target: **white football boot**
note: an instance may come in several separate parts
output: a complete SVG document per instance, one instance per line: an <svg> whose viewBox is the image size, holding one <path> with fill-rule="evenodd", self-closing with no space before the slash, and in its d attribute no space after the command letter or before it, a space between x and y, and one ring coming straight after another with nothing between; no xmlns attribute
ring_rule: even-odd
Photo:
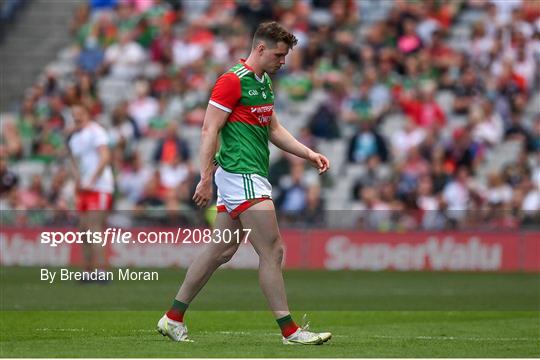
<svg viewBox="0 0 540 360"><path fill-rule="evenodd" d="M320 332L322 333L318 333L319 337L324 341L322 342L326 342L331 339L332 335L332 333L328 332Z"/></svg>
<svg viewBox="0 0 540 360"><path fill-rule="evenodd" d="M306 322L306 315L304 314L302 321L303 325L294 333L288 337L282 337L283 344L319 345L324 343L328 341L333 335L329 332L317 333L309 331L309 322Z"/></svg>
<svg viewBox="0 0 540 360"><path fill-rule="evenodd" d="M192 342L192 340L189 340L187 335L188 331L186 326L181 322L175 321L168 318L166 314L158 321L157 327L157 331L164 336L168 336L172 340L178 342Z"/></svg>
<svg viewBox="0 0 540 360"><path fill-rule="evenodd" d="M319 334L307 331L299 327L296 332L291 335L287 337L282 337L283 344L290 345L290 344L311 345L318 345L323 344L323 341Z"/></svg>

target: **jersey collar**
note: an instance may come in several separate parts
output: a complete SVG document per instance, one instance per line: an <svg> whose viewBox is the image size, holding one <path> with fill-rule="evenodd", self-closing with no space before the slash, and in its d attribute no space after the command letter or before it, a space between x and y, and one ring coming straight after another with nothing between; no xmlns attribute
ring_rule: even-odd
<svg viewBox="0 0 540 360"><path fill-rule="evenodd" d="M248 60L244 58L240 58L240 62L242 63L245 68L253 72L254 73L255 73L253 68L247 64L246 65L246 60Z"/></svg>
<svg viewBox="0 0 540 360"><path fill-rule="evenodd" d="M264 73L262 78L259 78L252 67L247 64L246 63L246 59L242 58L241 57L240 61L245 68L253 73L255 78L260 82L262 83L264 80Z"/></svg>

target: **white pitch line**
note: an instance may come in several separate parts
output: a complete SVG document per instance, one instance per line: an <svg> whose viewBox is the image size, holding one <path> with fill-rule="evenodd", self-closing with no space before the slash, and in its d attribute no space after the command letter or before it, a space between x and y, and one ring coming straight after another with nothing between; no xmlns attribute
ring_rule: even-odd
<svg viewBox="0 0 540 360"><path fill-rule="evenodd" d="M61 332L78 332L87 331L83 328L37 328L34 330L38 331L42 331Z"/></svg>
<svg viewBox="0 0 540 360"><path fill-rule="evenodd" d="M261 335L270 336L274 335L275 336L279 335L279 332L256 332L236 331L202 331L197 333L207 335L211 334L232 335L240 335L244 336L248 335Z"/></svg>
<svg viewBox="0 0 540 360"><path fill-rule="evenodd" d="M456 337L450 336L446 337L442 336L419 336L413 337L393 336L373 335L368 338L385 339L391 339L414 340L436 340L459 341L540 341L540 338L493 338L471 337Z"/></svg>
<svg viewBox="0 0 540 360"><path fill-rule="evenodd" d="M252 333L248 332L240 331L202 331L197 334L210 334L233 335L255 335L253 334L262 335L279 335L279 333L263 332ZM89 331L90 329L78 328L36 328L35 331L52 332L80 332ZM157 330L147 329L131 329L130 332L147 333L157 333ZM91 329L92 331L107 331L107 329Z"/></svg>
<svg viewBox="0 0 540 360"><path fill-rule="evenodd" d="M250 335L250 333L249 332L237 331L220 331L217 333L225 335Z"/></svg>
<svg viewBox="0 0 540 360"><path fill-rule="evenodd" d="M456 341L540 341L540 338L535 338L515 337L517 338L494 337L490 338L486 337L475 337L433 336L419 336L413 337L381 335L373 335L366 337L373 339L404 340L433 340ZM278 336L278 333L270 332L256 332L234 331L202 331L197 334L206 335L212 334L229 335L237 335L246 336L253 335ZM81 332L88 331L88 329L80 328L36 328L35 331L54 332ZM157 330L147 329L132 329L131 332L151 333L155 333ZM340 334L334 334L333 337L342 338L353 338L350 336L342 335ZM92 329L92 331L106 331L106 329Z"/></svg>

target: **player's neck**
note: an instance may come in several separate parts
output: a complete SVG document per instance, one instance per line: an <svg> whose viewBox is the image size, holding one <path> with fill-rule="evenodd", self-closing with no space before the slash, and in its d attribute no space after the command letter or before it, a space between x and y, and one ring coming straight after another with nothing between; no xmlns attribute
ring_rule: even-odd
<svg viewBox="0 0 540 360"><path fill-rule="evenodd" d="M246 60L245 63L248 66L252 69L253 69L254 73L260 78L264 75L264 71L250 55Z"/></svg>
<svg viewBox="0 0 540 360"><path fill-rule="evenodd" d="M80 130L82 130L89 127L91 123L91 121L87 121L89 122L86 122L82 124L81 123Z"/></svg>

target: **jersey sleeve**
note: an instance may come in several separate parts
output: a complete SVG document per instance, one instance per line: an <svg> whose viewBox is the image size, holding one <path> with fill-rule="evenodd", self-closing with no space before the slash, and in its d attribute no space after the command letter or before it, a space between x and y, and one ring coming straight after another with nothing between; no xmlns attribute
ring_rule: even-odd
<svg viewBox="0 0 540 360"><path fill-rule="evenodd" d="M109 143L109 138L107 133L104 128L100 127L95 127L95 129L93 132L93 142L95 147L97 148L103 145L108 145Z"/></svg>
<svg viewBox="0 0 540 360"><path fill-rule="evenodd" d="M241 97L241 89L240 80L235 74L231 73L227 73L219 77L213 89L209 102L212 105L226 112L231 113Z"/></svg>

